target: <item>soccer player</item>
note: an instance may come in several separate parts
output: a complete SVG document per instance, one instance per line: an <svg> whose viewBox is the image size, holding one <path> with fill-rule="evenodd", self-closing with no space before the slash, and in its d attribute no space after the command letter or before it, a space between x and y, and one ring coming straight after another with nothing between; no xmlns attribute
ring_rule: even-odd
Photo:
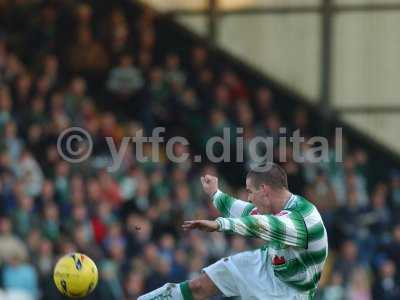
<svg viewBox="0 0 400 300"><path fill-rule="evenodd" d="M268 163L263 166L264 171L249 171L246 180L246 186L249 196L248 202L236 199L224 193L218 189L218 178L208 175L201 178L204 191L211 197L216 208L221 212L222 216L214 220L202 220L186 221L183 225L184 230L198 229L209 232L217 231L234 233L249 237L260 238L268 242L260 249L240 253L220 260L204 269L200 276L188 282L177 284L167 283L162 287L138 298L138 300L173 299L207 299L215 295L222 294L227 297L237 297L244 300L293 299L313 299L315 294L328 251L327 234L321 216L314 205L301 196L292 194L288 189L287 176L285 172L278 164Z"/></svg>

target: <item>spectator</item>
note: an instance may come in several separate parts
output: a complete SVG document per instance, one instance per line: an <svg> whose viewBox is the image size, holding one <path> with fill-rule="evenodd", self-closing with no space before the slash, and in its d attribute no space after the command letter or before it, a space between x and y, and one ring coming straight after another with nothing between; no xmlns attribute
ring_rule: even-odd
<svg viewBox="0 0 400 300"><path fill-rule="evenodd" d="M324 221L324 222L329 234L333 230L334 220L335 217L333 212L336 210L337 204L335 192L332 186L323 170L319 170L316 177L314 181L307 189L306 193L306 197L316 205Z"/></svg>
<svg viewBox="0 0 400 300"><path fill-rule="evenodd" d="M23 194L17 199L18 205L16 210L12 214L13 225L18 235L24 238L27 237L31 229L39 225L39 221L37 216L34 212L34 199L27 195Z"/></svg>
<svg viewBox="0 0 400 300"><path fill-rule="evenodd" d="M394 226L392 236L392 240L388 243L383 245L381 252L381 255L382 253L384 257L386 257L395 263L397 271L400 267L400 225L398 224Z"/></svg>
<svg viewBox="0 0 400 300"><path fill-rule="evenodd" d="M49 239L53 241L57 241L60 237L60 225L59 212L58 208L55 204L54 202L47 202L42 209L43 209L44 213L43 218L41 222L42 224L42 231L44 236Z"/></svg>
<svg viewBox="0 0 400 300"><path fill-rule="evenodd" d="M264 116L268 115L273 111L274 111L272 95L271 91L266 87L262 87L258 89L256 96L256 107L255 112L256 110L257 118L258 120L264 118Z"/></svg>
<svg viewBox="0 0 400 300"><path fill-rule="evenodd" d="M400 208L400 172L398 171L394 171L391 178L391 202L393 207L398 211L398 208Z"/></svg>
<svg viewBox="0 0 400 300"><path fill-rule="evenodd" d="M16 252L6 264L2 272L2 279L5 289L10 295L15 293L21 297L24 296L24 299L31 300L37 299L39 295L38 286L38 280L37 273L33 266L25 262L27 258L26 256L26 252L20 250L19 252Z"/></svg>
<svg viewBox="0 0 400 300"><path fill-rule="evenodd" d="M22 141L18 138L17 133L17 128L15 123L13 122L9 122L5 124L4 133L5 140L4 138L4 140L5 146L7 150L6 150L9 154L11 159L14 164L18 161L21 155L23 147Z"/></svg>
<svg viewBox="0 0 400 300"><path fill-rule="evenodd" d="M2 217L0 220L0 246L1 244L0 251L0 265L6 261L10 261L15 253L19 253L21 251L25 252L26 250L25 245L20 238L12 233L12 224L10 220L6 217Z"/></svg>
<svg viewBox="0 0 400 300"><path fill-rule="evenodd" d="M9 90L6 86L0 86L0 126L1 132L3 129L5 124L12 119L11 110L11 100Z"/></svg>
<svg viewBox="0 0 400 300"><path fill-rule="evenodd" d="M369 280L367 271L363 268L356 268L352 274L352 276L348 293L347 298L351 300L371 300L372 298L371 292L369 284Z"/></svg>
<svg viewBox="0 0 400 300"><path fill-rule="evenodd" d="M25 187L25 191L28 195L33 197L38 196L41 190L43 182L43 174L41 169L38 163L35 159L30 152L25 150L21 154L17 163L16 164L16 173L18 177L23 183Z"/></svg>
<svg viewBox="0 0 400 300"><path fill-rule="evenodd" d="M119 65L111 70L107 84L109 91L121 98L127 98L135 94L138 90L142 88L144 83L142 76L139 70L133 66L133 59L129 54L125 54L120 57Z"/></svg>
<svg viewBox="0 0 400 300"><path fill-rule="evenodd" d="M373 293L374 299L391 300L398 299L400 296L400 291L396 275L396 269L395 264L391 261L386 261L379 267L379 273L375 282L373 289Z"/></svg>
<svg viewBox="0 0 400 300"><path fill-rule="evenodd" d="M119 280L118 279L118 271L113 263L109 261L104 261L100 266L101 273L100 276L100 280L98 289L100 290L99 294L100 294L101 300L118 300L124 298L124 292ZM138 285L140 286L135 289L143 290L143 286ZM135 295L137 295L137 291L136 293Z"/></svg>
<svg viewBox="0 0 400 300"><path fill-rule="evenodd" d="M349 284L355 270L360 266L359 259L359 250L357 246L352 240L347 240L342 243L341 254L340 259L335 262L334 272L339 274L343 280L343 284L344 284L346 288Z"/></svg>
<svg viewBox="0 0 400 300"><path fill-rule="evenodd" d="M134 272L131 272L127 277L125 284L125 289L127 297L127 300L133 300L138 298L141 294L144 289L144 285L145 287L143 276L138 273Z"/></svg>
<svg viewBox="0 0 400 300"><path fill-rule="evenodd" d="M339 300L344 299L345 295L345 290L343 286L343 278L340 273L334 273L330 284L329 286L325 288L323 295L323 300Z"/></svg>
<svg viewBox="0 0 400 300"><path fill-rule="evenodd" d="M183 86L185 85L186 81L186 76L185 72L181 69L180 60L179 56L175 54L169 54L166 58L166 63L165 69L166 67L166 72L165 76L166 80L172 87L176 92L180 91Z"/></svg>
<svg viewBox="0 0 400 300"><path fill-rule="evenodd" d="M362 231L357 230L361 227L361 218L363 210L358 206L358 198L356 190L349 192L348 196L347 205L341 208L337 211L337 217L339 221L337 224L337 228L339 232L344 238L351 239L356 239ZM364 232L366 229L364 227Z"/></svg>
<svg viewBox="0 0 400 300"><path fill-rule="evenodd" d="M86 74L92 74L96 72L101 72L106 70L109 64L109 59L105 50L103 46L98 42L94 40L92 33L90 28L85 26L78 29L76 43L70 48L69 53L69 61L73 72L82 72Z"/></svg>
<svg viewBox="0 0 400 300"><path fill-rule="evenodd" d="M83 107L83 103L86 99L87 85L85 79L81 77L76 77L71 80L68 90L65 94L64 100L65 106L66 111L71 118L76 117L76 112L80 111Z"/></svg>

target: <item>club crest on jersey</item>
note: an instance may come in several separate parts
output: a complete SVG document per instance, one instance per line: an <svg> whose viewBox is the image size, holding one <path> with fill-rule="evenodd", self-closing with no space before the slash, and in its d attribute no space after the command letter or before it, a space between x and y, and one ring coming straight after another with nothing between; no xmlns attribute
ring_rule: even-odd
<svg viewBox="0 0 400 300"><path fill-rule="evenodd" d="M276 266L285 264L286 262L285 258L283 256L279 256L275 255L272 260L272 264Z"/></svg>
<svg viewBox="0 0 400 300"><path fill-rule="evenodd" d="M250 215L258 215L259 213L257 209L258 208L254 208L250 213Z"/></svg>

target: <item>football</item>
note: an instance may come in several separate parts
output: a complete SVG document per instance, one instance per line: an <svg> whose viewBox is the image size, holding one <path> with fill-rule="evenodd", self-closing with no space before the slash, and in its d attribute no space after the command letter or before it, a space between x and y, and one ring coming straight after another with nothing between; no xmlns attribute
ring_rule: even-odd
<svg viewBox="0 0 400 300"><path fill-rule="evenodd" d="M61 257L56 264L54 269L53 278L56 286L59 291L66 296L72 298L80 298L86 296L94 290L98 281L98 271L96 266L92 259L85 255L80 253L73 253Z"/></svg>

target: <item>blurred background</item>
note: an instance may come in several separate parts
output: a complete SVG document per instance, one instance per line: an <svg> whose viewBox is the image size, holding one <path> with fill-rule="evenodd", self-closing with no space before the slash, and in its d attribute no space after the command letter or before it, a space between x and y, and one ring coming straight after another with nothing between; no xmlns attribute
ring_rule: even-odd
<svg viewBox="0 0 400 300"><path fill-rule="evenodd" d="M161 162L137 162L134 147L130 144L118 172L107 172L111 157L104 137L111 136L115 141L142 132L148 136L155 126L165 126L165 138L180 135L191 141L189 146L175 144L174 153L204 154L204 145L209 137L222 135L223 128L244 127L245 158L249 158L248 142L255 136L273 137L276 144L281 136L280 127L286 127L288 137L298 128L305 137L321 135L328 138L331 145L328 162L316 163L306 160L312 148L304 142L300 147L305 163L295 162L289 152L282 165L288 173L291 192L304 195L319 207L328 231L330 252L317 297L324 300L400 299L400 141L396 132L400 124L399 77L399 50L400 0L216 0L80 1L0 0L0 300L62 300L52 281L52 267L59 256L74 251L86 253L96 261L100 271L99 287L85 299L130 300L167 282L178 282L195 277L202 268L224 256L261 246L260 241L222 234L183 233L180 227L184 219L214 219L218 214L201 190L199 176L205 173L218 175L223 190L243 199L247 198L244 182L249 160L244 163L174 163L165 159L165 148L160 148ZM93 154L84 162L72 165L60 158L56 144L59 133L73 125L88 130L94 141ZM343 162L335 162L335 127L343 127ZM151 152L149 145L144 145L145 154Z"/></svg>

